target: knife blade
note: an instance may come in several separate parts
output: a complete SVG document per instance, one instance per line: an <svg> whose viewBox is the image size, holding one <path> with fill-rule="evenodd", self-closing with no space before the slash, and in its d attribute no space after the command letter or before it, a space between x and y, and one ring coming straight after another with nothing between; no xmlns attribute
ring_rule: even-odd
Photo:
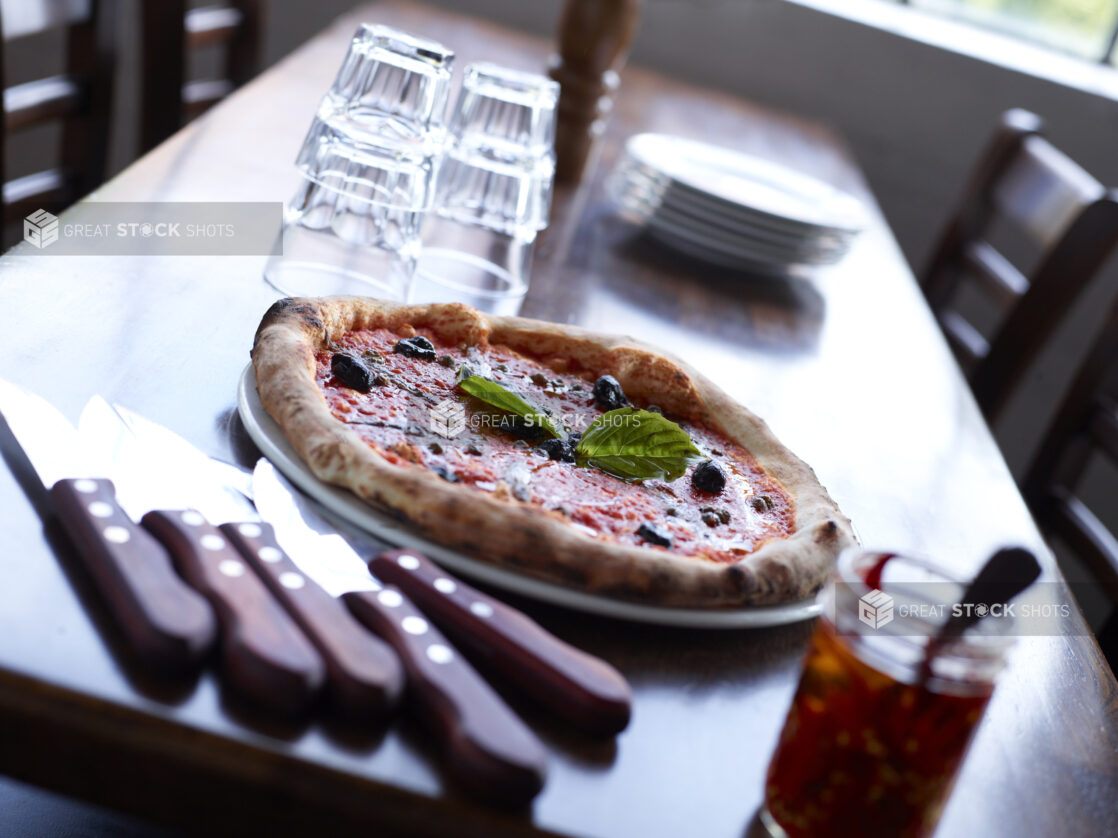
<svg viewBox="0 0 1118 838"><path fill-rule="evenodd" d="M99 464L96 453L87 448L70 422L46 400L0 379L0 412L49 495L53 510L106 603L132 654L148 668L182 675L197 672L216 638L216 622L210 606L175 573L167 552L161 544L124 512L117 500L115 487Z"/></svg>
<svg viewBox="0 0 1118 838"><path fill-rule="evenodd" d="M422 720L438 731L449 773L463 786L480 795L508 803L526 803L542 789L546 768L546 750L535 735L401 591L385 585L371 575L365 562L351 547L275 469L267 460L261 459L254 470L253 484L254 500L262 517L273 525L277 539L301 570L334 596L340 596L357 618L388 641L401 657Z"/></svg>
<svg viewBox="0 0 1118 838"><path fill-rule="evenodd" d="M212 605L220 627L221 670L231 687L253 703L288 715L304 712L319 691L324 679L324 665L318 654L246 563L230 533L214 525L229 522L261 529L248 503L223 490L207 492L205 483L162 450L138 437L120 414L98 396L88 402L79 419L79 435L104 450L122 508L166 547L180 574Z"/></svg>
<svg viewBox="0 0 1118 838"><path fill-rule="evenodd" d="M361 625L342 603L303 576L281 549L270 525L262 521L247 497L251 495L251 474L227 463L213 460L174 432L119 405L112 406L134 436L175 464L174 473L198 485L197 495L204 498L202 512L213 520L226 521L220 528L315 647L326 664L326 688L332 708L349 721L379 722L396 707L404 689L404 673L400 662L391 648Z"/></svg>

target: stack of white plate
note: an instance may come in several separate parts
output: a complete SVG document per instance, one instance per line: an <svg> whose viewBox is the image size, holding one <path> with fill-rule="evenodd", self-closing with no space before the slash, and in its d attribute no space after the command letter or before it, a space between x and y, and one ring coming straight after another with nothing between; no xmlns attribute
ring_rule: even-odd
<svg viewBox="0 0 1118 838"><path fill-rule="evenodd" d="M841 259L865 224L866 214L860 201L821 181L766 160L695 141L662 134L642 134L631 137L606 187L627 218L645 226L650 235L679 251L715 264L754 272L783 273L794 267L830 265Z"/></svg>

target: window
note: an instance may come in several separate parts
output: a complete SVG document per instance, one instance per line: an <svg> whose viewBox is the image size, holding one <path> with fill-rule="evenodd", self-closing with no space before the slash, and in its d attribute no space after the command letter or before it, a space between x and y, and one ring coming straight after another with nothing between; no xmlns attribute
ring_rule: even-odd
<svg viewBox="0 0 1118 838"><path fill-rule="evenodd" d="M1118 65L1118 0L894 0L899 3L995 30L1091 60Z"/></svg>

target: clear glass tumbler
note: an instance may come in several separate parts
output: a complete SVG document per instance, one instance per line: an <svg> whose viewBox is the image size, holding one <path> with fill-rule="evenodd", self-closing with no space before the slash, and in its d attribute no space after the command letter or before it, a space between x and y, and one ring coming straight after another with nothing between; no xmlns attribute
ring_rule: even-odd
<svg viewBox="0 0 1118 838"><path fill-rule="evenodd" d="M354 134L390 136L398 132L410 135L436 134L445 130L446 110L454 58L454 52L437 42L385 26L364 24L358 28L333 84L322 100L323 110L334 116L342 127L350 127Z"/></svg>
<svg viewBox="0 0 1118 838"><path fill-rule="evenodd" d="M368 294L395 300L406 299L421 248L420 231L422 219L435 200L436 177L446 141L445 113L454 53L437 43L383 26L362 25L356 33L336 79L317 110L295 163L305 179L286 208L279 254L268 259L264 278L282 293L295 295Z"/></svg>
<svg viewBox="0 0 1118 838"><path fill-rule="evenodd" d="M423 245L411 296L413 302L464 302L491 313L516 314L527 292L535 238L541 226L540 213L544 211L553 170L531 171L456 149L448 153L440 175L439 200L435 211L427 215L422 231Z"/></svg>
<svg viewBox="0 0 1118 838"><path fill-rule="evenodd" d="M524 160L533 161L543 157L552 157L555 133L555 112L559 91L559 84L544 76L515 70L490 63L481 62L468 65L464 73L462 88L451 122L451 132L461 145L478 148L493 156L510 161Z"/></svg>
<svg viewBox="0 0 1118 838"><path fill-rule="evenodd" d="M881 554L854 548L843 553L824 595L826 605L814 631L798 687L768 772L761 820L771 835L781 838L828 838L853 835L922 838L932 834L975 730L983 714L1012 641L1005 630L982 632L984 621L928 659L926 644L964 588L947 574L925 562L900 556L892 558L889 569L894 581L885 584L872 578Z"/></svg>
<svg viewBox="0 0 1118 838"><path fill-rule="evenodd" d="M544 77L487 64L472 64L467 69L451 123L452 138L440 172L435 212L430 213L423 226L423 249L410 299L415 302L460 301L493 313L513 314L519 310L527 291L536 233L547 226L554 173L554 112L558 91L556 83Z"/></svg>

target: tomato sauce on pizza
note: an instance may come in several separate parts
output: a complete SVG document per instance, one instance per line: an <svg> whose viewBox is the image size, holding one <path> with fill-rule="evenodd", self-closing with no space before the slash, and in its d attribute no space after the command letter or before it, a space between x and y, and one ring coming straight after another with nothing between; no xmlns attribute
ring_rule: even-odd
<svg viewBox="0 0 1118 838"><path fill-rule="evenodd" d="M717 430L684 417L667 416L687 432L704 459L675 480L626 481L596 468L574 463L562 446L576 444L580 433L609 407L609 392L603 399L599 375L569 359L556 356L533 357L503 345L450 345L429 330L406 327L397 332L385 328L352 331L316 353L316 380L332 414L393 465L428 469L448 481L477 491L529 503L567 520L585 534L622 543L659 548L716 562L737 562L770 540L786 538L794 531L795 513L787 491L742 447ZM463 367L502 386L557 420L568 436L567 442L529 437L509 417L461 391L458 384ZM632 406L659 412L657 406L633 399Z"/></svg>

